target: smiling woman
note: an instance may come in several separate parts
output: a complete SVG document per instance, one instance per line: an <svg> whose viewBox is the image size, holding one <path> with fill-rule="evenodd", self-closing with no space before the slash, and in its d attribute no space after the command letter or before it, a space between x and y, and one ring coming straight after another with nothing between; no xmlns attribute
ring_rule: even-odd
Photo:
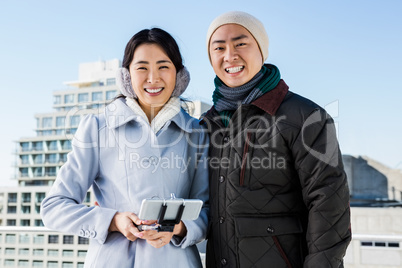
<svg viewBox="0 0 402 268"><path fill-rule="evenodd" d="M184 92L189 82L189 74L183 65L181 55L176 42L169 33L157 28L140 31L131 38L126 47L122 67L119 71L116 81L122 94L106 107L104 114L88 116L82 120L74 137L72 150L67 161L59 171L56 181L49 194L42 203L41 213L44 224L49 228L94 239L99 243L91 243L86 258L86 267L201 267L200 256L196 244L205 239L208 222L208 167L198 163L206 163L209 145L209 139L198 120L189 116L181 107L180 95ZM201 199L204 205L197 220L183 220L176 224L172 232L151 230L139 231L136 225L152 225L157 221L146 221L137 217L143 199L157 196L161 198L169 197L172 192L180 199ZM92 185L99 206L89 207L82 204L87 191Z"/></svg>
<svg viewBox="0 0 402 268"><path fill-rule="evenodd" d="M144 44L139 46L134 54L133 60L130 65L129 70L131 75L132 87L138 98L139 104L147 116L150 123L155 115L161 110L163 106L170 98L175 87L176 69L172 62L161 47L155 44Z"/></svg>

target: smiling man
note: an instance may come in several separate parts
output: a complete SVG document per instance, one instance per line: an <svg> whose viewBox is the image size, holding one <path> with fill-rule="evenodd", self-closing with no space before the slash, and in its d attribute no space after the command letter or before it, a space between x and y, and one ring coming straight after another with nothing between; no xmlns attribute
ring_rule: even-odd
<svg viewBox="0 0 402 268"><path fill-rule="evenodd" d="M286 83L281 79L279 70L274 64L264 64L268 56L268 36L262 23L249 13L235 11L223 14L212 21L207 34L207 48L210 61L216 75L213 97L214 106L204 115L202 122L206 124L210 133L210 149L209 153L210 169L210 222L207 249L207 267L343 267L343 258L351 238L350 223L349 192L345 173L332 119L325 110L313 102L290 91Z"/></svg>

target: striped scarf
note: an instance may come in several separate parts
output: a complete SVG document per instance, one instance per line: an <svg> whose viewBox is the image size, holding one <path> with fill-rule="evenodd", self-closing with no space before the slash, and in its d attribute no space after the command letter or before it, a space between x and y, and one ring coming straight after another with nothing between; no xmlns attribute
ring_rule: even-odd
<svg viewBox="0 0 402 268"><path fill-rule="evenodd" d="M257 74L247 83L241 86L232 88L225 85L217 76L214 80L215 85L215 89L212 97L215 108L220 114L225 127L227 127L232 116L237 108L242 104L249 104L269 91L275 88L281 79L279 70L275 65L269 64L265 64Z"/></svg>

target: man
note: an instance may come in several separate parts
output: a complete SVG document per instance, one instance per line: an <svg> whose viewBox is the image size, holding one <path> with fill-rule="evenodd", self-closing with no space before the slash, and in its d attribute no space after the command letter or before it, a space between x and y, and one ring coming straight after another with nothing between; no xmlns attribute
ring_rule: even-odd
<svg viewBox="0 0 402 268"><path fill-rule="evenodd" d="M263 25L258 19L244 12L229 12L217 17L210 25L207 35L207 44L209 59L216 74L213 98L214 105L204 116L202 120L210 132L210 223L207 247L207 267L343 267L343 257L351 239L350 222L349 193L346 177L332 119L321 107L309 100L289 91L276 66L264 63L268 55L268 37Z"/></svg>

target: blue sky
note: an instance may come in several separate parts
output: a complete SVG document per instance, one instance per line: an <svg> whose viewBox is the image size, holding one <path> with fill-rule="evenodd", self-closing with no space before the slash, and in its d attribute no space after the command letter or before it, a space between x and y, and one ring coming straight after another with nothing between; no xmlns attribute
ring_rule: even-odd
<svg viewBox="0 0 402 268"><path fill-rule="evenodd" d="M292 91L310 99L327 109L336 121L341 149L344 154L366 155L390 167L402 168L402 143L400 138L402 133L402 50L402 1L394 0L286 1L263 0L201 1L175 0L169 1L104 1L100 0L42 1L17 1L5 0L0 2L0 88L2 96L1 110L3 126L0 133L0 185L14 185L10 178L13 174L15 141L22 137L34 136L35 113L52 112L52 91L66 89L62 82L76 80L78 76L78 64L85 62L122 58L125 45L132 35L143 28L160 27L170 32L178 42L192 79L185 96L190 99L199 99L211 103L214 74L207 57L205 35L210 22L221 13L233 10L241 10L251 13L264 23L270 39L268 62L277 65L283 78Z"/></svg>

